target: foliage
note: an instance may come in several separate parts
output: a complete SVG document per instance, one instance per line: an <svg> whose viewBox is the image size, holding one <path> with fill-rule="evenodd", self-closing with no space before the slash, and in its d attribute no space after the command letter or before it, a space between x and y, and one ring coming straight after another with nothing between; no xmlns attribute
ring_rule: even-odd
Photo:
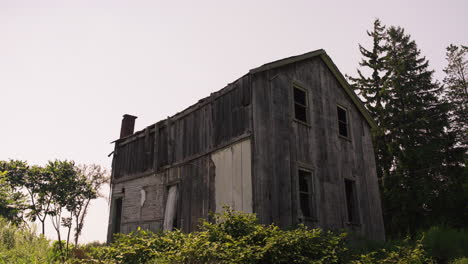
<svg viewBox="0 0 468 264"><path fill-rule="evenodd" d="M456 259L450 262L450 264L468 264L468 258L458 258L460 259Z"/></svg>
<svg viewBox="0 0 468 264"><path fill-rule="evenodd" d="M450 260L463 257L468 258L468 232L466 231L443 227L433 227L428 230L423 241L424 247L427 252L435 259L441 263L445 263Z"/></svg>
<svg viewBox="0 0 468 264"><path fill-rule="evenodd" d="M76 246L84 224L84 220L91 200L100 196L99 189L104 183L108 182L108 175L105 169L97 165L84 165L76 166L73 161L61 160L50 161L44 166L30 166L26 161L11 160L9 161L0 161L0 215L18 223L22 221L23 212L27 219L34 221L39 220L42 225L42 235L45 231L45 218L49 216L56 231L58 240L57 245L60 249L64 248L60 231L60 226L67 227L66 244L65 249L68 251L72 227L75 223L75 244ZM22 191L26 192L29 198L27 203ZM70 216L63 216L66 212Z"/></svg>
<svg viewBox="0 0 468 264"><path fill-rule="evenodd" d="M441 84L433 80L433 71L429 70L429 63L418 48L414 40L400 27L385 27L376 19L373 31L367 34L373 39L372 51L359 46L363 59L359 65L373 74L367 78L359 69L357 78L350 78L357 92L364 98L366 107L377 120L379 127L373 131L377 168L382 195L384 220L388 237L403 237L408 234L414 237L419 230L424 230L432 225L451 222L455 225L466 225L467 217L453 212L461 212L467 210L462 188L468 177L462 163L464 159L463 152L457 146L456 135L449 130L449 122L450 102L442 99L443 91ZM446 207L450 203L450 210Z"/></svg>
<svg viewBox="0 0 468 264"><path fill-rule="evenodd" d="M415 246L405 245L407 246L396 246L394 250L390 251L383 249L376 252L372 252L358 256L356 260L351 261L352 264L371 264L376 263L399 264L420 264L433 263L430 257L427 256L422 245L419 241Z"/></svg>
<svg viewBox="0 0 468 264"><path fill-rule="evenodd" d="M62 161L56 160L54 161L49 161L45 168L49 177L50 184L51 202L50 211L48 212L54 228L56 230L59 249L63 252L64 248L68 254L69 237L71 226L71 218L66 218L62 217L62 213L66 209L72 208L76 202L75 198L79 193L79 188L80 182L75 169L75 165L73 161ZM68 234L65 248L62 241L60 227L62 225L68 228Z"/></svg>
<svg viewBox="0 0 468 264"><path fill-rule="evenodd" d="M105 184L109 182L109 175L107 171L100 166L95 164L89 165L80 165L76 167L78 174L78 179L79 183L78 186L77 195L75 196L73 206L69 206L67 209L72 213L73 218L75 221L75 235L74 240L76 247L78 244L78 240L84 225L84 220L88 210L91 200L95 199L99 197L104 197L103 194L99 193L100 188Z"/></svg>
<svg viewBox="0 0 468 264"><path fill-rule="evenodd" d="M0 167L0 217L3 217L17 224L22 223L22 215L25 208L26 207L24 195L20 192L11 187L6 176L6 172L2 172L2 170Z"/></svg>
<svg viewBox="0 0 468 264"><path fill-rule="evenodd" d="M451 110L450 114L451 122L451 128L455 133L459 142L463 146L468 147L468 62L466 56L468 53L468 47L462 45L459 47L452 44L447 47L447 54L446 52L448 66L444 70L446 76L443 81L445 85L446 94L447 100L451 102Z"/></svg>
<svg viewBox="0 0 468 264"><path fill-rule="evenodd" d="M377 170L378 179L382 183L383 179L387 177L390 170L391 158L387 145L385 133L385 118L387 114L386 107L390 99L389 94L385 88L388 76L385 70L385 51L383 44L387 36L385 28L379 19L375 19L372 32L367 31L367 35L372 38L372 49L367 49L359 44L359 50L363 57L359 65L362 68L357 70L358 76L356 79L348 75L349 80L353 83L354 90L364 101L367 109L376 122L377 127L373 132L374 151L376 156ZM362 70L370 70L370 76L366 76Z"/></svg>
<svg viewBox="0 0 468 264"><path fill-rule="evenodd" d="M49 241L42 236L37 237L34 229L30 230L25 227L19 227L13 224L9 223L6 219L0 218L0 264L13 264L18 263L18 264L41 263L50 263L49 255L51 251Z"/></svg>
<svg viewBox="0 0 468 264"><path fill-rule="evenodd" d="M52 242L51 248L48 255L49 259L53 262L60 262L68 258L67 252L73 249L73 245L69 245L69 249L67 250L63 250L63 245L66 245L66 241L60 241L56 240Z"/></svg>
<svg viewBox="0 0 468 264"><path fill-rule="evenodd" d="M258 224L254 215L241 213L228 209L221 214L214 215L214 223L202 221L199 227L199 231L187 234L177 231L154 233L142 230L126 235L118 234L115 242L108 247L95 248L90 251L91 259L82 258L80 263L189 263L193 264L204 263L225 263L232 264L236 263L257 264L318 263L431 263L420 243L413 245L409 243L373 252L352 250L347 249L350 242L346 238L346 234L336 234L318 229L312 229L302 226L289 230L282 230L273 225L267 226Z"/></svg>

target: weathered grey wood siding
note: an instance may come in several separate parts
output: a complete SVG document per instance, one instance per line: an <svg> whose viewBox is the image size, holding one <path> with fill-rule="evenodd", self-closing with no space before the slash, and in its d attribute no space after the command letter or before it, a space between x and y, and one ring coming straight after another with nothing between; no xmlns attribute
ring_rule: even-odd
<svg viewBox="0 0 468 264"><path fill-rule="evenodd" d="M199 218L207 218L210 211L216 211L216 172L225 171L218 166L226 167L243 164L232 158L232 164L223 164L229 155L216 156L216 151L249 140L251 175L252 208L263 224L275 223L282 227L304 223L308 225L332 229L351 229L373 239L384 239L384 232L379 193L369 124L347 94L321 57L317 56L263 71L254 71L183 111L116 142L113 164L112 201L121 196L123 200L122 219L120 229L124 233L132 231L139 226L153 230L161 229L164 217L168 188L177 183L179 192L177 211L177 226L185 231L195 231ZM315 215L311 218L303 217L300 208L298 173L299 168L310 171L314 182L314 201ZM348 223L344 179L352 179L356 184L359 223ZM307 123L294 120L293 84L307 91ZM338 137L337 104L347 109L349 121L349 139ZM146 191L146 201L141 205L141 189ZM109 231L114 230L112 224L112 204ZM242 189L233 184L233 194Z"/></svg>
<svg viewBox="0 0 468 264"><path fill-rule="evenodd" d="M248 213L252 213L252 204L251 151L251 143L249 139L247 139L231 145L215 152L211 154L211 160L213 161L215 169L215 179L214 183L215 187L215 201L216 205L215 212L222 212L224 206L230 206L232 209Z"/></svg>
<svg viewBox="0 0 468 264"><path fill-rule="evenodd" d="M212 151L238 138L249 134L251 129L250 115L251 107L249 75L246 75L222 90L213 94L205 99L170 118L159 122L127 138L116 141L116 145L114 153L113 178L129 177L160 170L167 166L185 161Z"/></svg>
<svg viewBox="0 0 468 264"><path fill-rule="evenodd" d="M215 211L214 181L215 173L214 163L211 159L211 153L239 141L250 137L251 129L251 94L249 74L174 116L153 125L126 138L117 140L114 153L112 179L112 202L120 196L123 200L122 216L120 229L122 233L128 233L140 226L154 231L162 228L168 188L172 184L178 184L179 194L177 226L185 231L193 231L197 226L200 218L208 218L208 211ZM113 229L113 204L111 204L111 213L109 223L109 234ZM141 206L141 189L145 189L147 194L145 203Z"/></svg>
<svg viewBox="0 0 468 264"><path fill-rule="evenodd" d="M256 73L251 76L253 97L253 171L254 209L263 224L274 222L284 227L304 222L309 225L335 229L352 229L374 239L384 239L383 225L372 144L370 134L370 127L332 73L319 56L311 59ZM302 219L299 208L298 181L297 171L300 167L313 172L316 193L315 200L317 219L313 221ZM360 221L359 225L347 223L347 213L344 183L345 178L352 179L356 182ZM307 90L308 112L308 124L294 120L293 84ZM338 137L337 104L345 107L348 111L350 130L350 140Z"/></svg>

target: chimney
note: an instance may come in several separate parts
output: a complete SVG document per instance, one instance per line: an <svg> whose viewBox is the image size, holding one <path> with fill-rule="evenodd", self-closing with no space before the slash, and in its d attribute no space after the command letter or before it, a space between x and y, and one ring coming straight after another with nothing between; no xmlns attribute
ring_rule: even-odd
<svg viewBox="0 0 468 264"><path fill-rule="evenodd" d="M138 117L126 114L122 116L124 117L123 118L122 120L121 127L120 138L123 138L133 134L134 133L135 119Z"/></svg>

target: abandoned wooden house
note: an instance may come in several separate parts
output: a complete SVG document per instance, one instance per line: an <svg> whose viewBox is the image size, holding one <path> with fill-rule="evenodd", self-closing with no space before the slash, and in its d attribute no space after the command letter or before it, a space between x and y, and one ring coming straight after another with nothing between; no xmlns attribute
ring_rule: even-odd
<svg viewBox="0 0 468 264"><path fill-rule="evenodd" d="M251 70L239 79L173 116L149 126L139 132L134 132L135 116L124 115L120 138L116 140L112 166L111 204L108 233L108 241L114 233L128 233L140 227L154 231L177 228L188 232L196 230L200 218L208 218L209 212L220 212L225 204L237 210L256 214L260 222L266 224L274 223L283 228L303 223L309 226L337 230L345 229L360 233L370 239L384 240L384 230L371 135L371 128L375 125L372 119L335 65L323 49L308 53L272 62Z"/></svg>

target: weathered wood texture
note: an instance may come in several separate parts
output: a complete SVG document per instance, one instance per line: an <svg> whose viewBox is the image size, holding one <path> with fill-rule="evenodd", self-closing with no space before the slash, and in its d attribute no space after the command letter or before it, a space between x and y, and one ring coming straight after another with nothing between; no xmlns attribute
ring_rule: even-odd
<svg viewBox="0 0 468 264"><path fill-rule="evenodd" d="M229 206L235 210L242 211L248 213L252 213L252 189L251 166L251 141L247 139L229 146L225 148L212 153L211 158L214 164L215 172L215 198L216 208L215 212L223 212L223 206Z"/></svg>
<svg viewBox="0 0 468 264"><path fill-rule="evenodd" d="M155 231L161 229L163 224L168 188L177 183L179 192L177 211L177 227L189 232L195 230L201 218L208 219L208 212L216 210L215 195L215 166L211 158L211 153L249 137L251 129L250 113L251 109L251 96L249 76L247 75L222 90L213 94L174 116L153 125L126 138L117 141L114 153L112 185L112 201L119 197L123 199L122 217L120 229L123 234L135 230L138 226ZM112 233L114 209L111 204L111 213L109 223L109 233ZM141 206L141 193L143 189L146 194L146 201Z"/></svg>
<svg viewBox="0 0 468 264"><path fill-rule="evenodd" d="M185 161L210 152L226 144L240 136L250 133L250 112L251 106L249 76L247 75L221 90L202 100L197 104L174 116L150 126L144 130L137 132L131 137L117 141L114 154L113 178L117 179L123 176L128 177L132 175L136 176L154 171L160 171L165 167Z"/></svg>
<svg viewBox="0 0 468 264"><path fill-rule="evenodd" d="M208 218L209 211L218 211L221 203L231 203L237 208L256 213L262 224L275 223L284 228L300 223L331 229L351 229L373 239L384 240L384 231L370 130L370 121L342 87L323 57L315 56L278 66L256 69L220 91L213 94L174 116L153 125L128 137L116 141L113 164L112 201L119 197L123 199L122 221L120 230L126 234L140 226L153 230L160 229L163 222L168 190L173 184L178 184L177 226L185 231L194 231L200 218ZM304 217L300 204L298 169L306 170L312 176L314 217ZM349 223L346 203L345 178L355 181L359 223ZM307 112L307 123L295 120L293 86L297 86L306 91ZM337 105L347 109L349 129L349 138L339 137L338 132ZM141 205L141 191L146 191L146 201ZM113 208L112 204L109 231L115 230L112 226ZM244 153L244 142L249 142L245 150L251 154Z"/></svg>
<svg viewBox="0 0 468 264"><path fill-rule="evenodd" d="M384 239L384 234L376 172L369 126L361 114L327 66L319 57L252 74L253 128L253 169L254 209L263 224L274 222L284 227L303 222L312 226L318 226L333 229L352 229L374 239ZM298 180L297 172L300 167L313 171L317 220L303 219L299 208ZM360 222L356 224L347 223L347 213L344 183L345 177L356 181ZM294 109L293 88L294 84L307 91L307 107L308 123L294 120ZM346 139L338 136L337 105L344 106L348 110L350 139Z"/></svg>
<svg viewBox="0 0 468 264"><path fill-rule="evenodd" d="M137 135L129 142L125 144L116 144L114 155L113 178L119 178L124 175L143 173L144 172L153 169L154 149L154 142L155 134L154 129L151 133L149 127Z"/></svg>

